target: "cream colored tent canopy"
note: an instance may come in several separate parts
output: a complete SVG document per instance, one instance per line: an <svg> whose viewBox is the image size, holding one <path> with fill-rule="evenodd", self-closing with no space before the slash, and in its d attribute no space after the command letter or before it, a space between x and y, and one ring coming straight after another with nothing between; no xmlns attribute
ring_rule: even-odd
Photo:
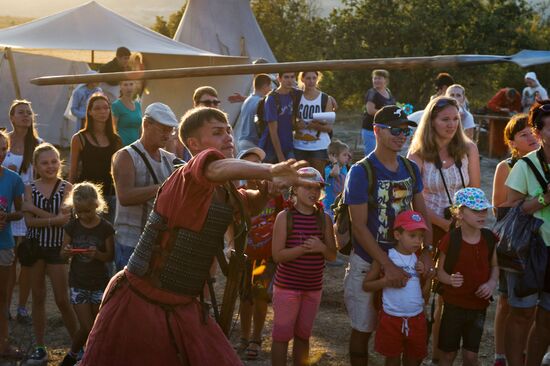
<svg viewBox="0 0 550 366"><path fill-rule="evenodd" d="M0 47L10 47L17 50L81 61L91 62L91 53L93 49L95 62L102 63L109 61L114 55L114 50L123 45L133 52L172 55L182 55L194 57L224 57L171 39L138 24L106 8L93 0L83 5L49 16L20 25L0 30Z"/></svg>

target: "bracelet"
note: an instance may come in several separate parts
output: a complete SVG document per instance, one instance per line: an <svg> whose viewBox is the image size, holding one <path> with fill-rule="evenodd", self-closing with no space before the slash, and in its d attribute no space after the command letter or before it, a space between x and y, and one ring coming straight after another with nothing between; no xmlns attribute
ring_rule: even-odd
<svg viewBox="0 0 550 366"><path fill-rule="evenodd" d="M539 194L537 199L540 204L545 207L549 205L548 204L545 200L545 198L543 194L541 194L543 193Z"/></svg>

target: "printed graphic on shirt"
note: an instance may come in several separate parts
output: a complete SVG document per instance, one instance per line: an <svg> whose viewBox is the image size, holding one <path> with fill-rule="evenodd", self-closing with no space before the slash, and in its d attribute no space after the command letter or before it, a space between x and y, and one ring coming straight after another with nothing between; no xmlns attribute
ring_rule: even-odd
<svg viewBox="0 0 550 366"><path fill-rule="evenodd" d="M72 238L72 242L71 244L73 248L78 249L86 249L97 248L101 243L101 238L95 235L91 235L82 233L83 234L77 234ZM75 254L75 259L81 262L86 263L90 262L94 259L90 257L83 254Z"/></svg>
<svg viewBox="0 0 550 366"><path fill-rule="evenodd" d="M300 104L299 117L305 122L306 128L296 132L294 136L294 140L310 141L314 141L319 140L318 134L316 130L307 129L307 126L311 123L309 121L313 120L313 113L321 113L321 105L313 105L305 104L307 105Z"/></svg>
<svg viewBox="0 0 550 366"><path fill-rule="evenodd" d="M413 190L413 184L412 179L409 177L405 179L397 181L387 180L378 180L377 192L378 220L380 224L377 233L376 241L391 241L393 236L390 229L389 217L395 217L400 212L408 209L412 206ZM386 205L391 202L390 206Z"/></svg>

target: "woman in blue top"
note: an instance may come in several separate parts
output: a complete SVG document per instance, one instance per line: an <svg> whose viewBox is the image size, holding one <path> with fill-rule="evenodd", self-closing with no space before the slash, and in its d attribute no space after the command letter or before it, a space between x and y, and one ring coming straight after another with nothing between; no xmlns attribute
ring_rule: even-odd
<svg viewBox="0 0 550 366"><path fill-rule="evenodd" d="M114 125L116 126L116 130L122 141L123 146L129 145L139 139L141 134L142 114L140 102L134 99L134 95L135 85L134 81L122 81L120 84L120 97L111 104Z"/></svg>
<svg viewBox="0 0 550 366"><path fill-rule="evenodd" d="M14 248L15 243L12 235L10 221L22 219L22 196L24 192L24 186L21 177L15 172L1 166L1 165L7 154L9 147L9 137L4 131L0 131L0 310L0 358L20 358L22 353L8 344L8 286L12 265L15 259ZM15 211L11 211L13 205Z"/></svg>

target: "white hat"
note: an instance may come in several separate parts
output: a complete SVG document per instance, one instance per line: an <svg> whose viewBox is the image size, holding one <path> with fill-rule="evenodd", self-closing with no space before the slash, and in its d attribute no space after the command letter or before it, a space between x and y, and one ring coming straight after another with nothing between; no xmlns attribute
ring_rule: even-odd
<svg viewBox="0 0 550 366"><path fill-rule="evenodd" d="M261 148L257 147L253 147L242 151L237 155L237 159L241 159L246 156L250 154L254 154L258 156L260 159L260 161L263 161L265 159L266 153Z"/></svg>
<svg viewBox="0 0 550 366"><path fill-rule="evenodd" d="M540 84L537 78L537 76L535 72L527 72L525 75L524 79L531 79L533 80L538 84L536 85Z"/></svg>
<svg viewBox="0 0 550 366"><path fill-rule="evenodd" d="M146 109L144 113L144 117L152 118L154 121L166 126L173 127L178 127L179 123L175 115L171 109L165 104L158 102L156 102L149 105Z"/></svg>

